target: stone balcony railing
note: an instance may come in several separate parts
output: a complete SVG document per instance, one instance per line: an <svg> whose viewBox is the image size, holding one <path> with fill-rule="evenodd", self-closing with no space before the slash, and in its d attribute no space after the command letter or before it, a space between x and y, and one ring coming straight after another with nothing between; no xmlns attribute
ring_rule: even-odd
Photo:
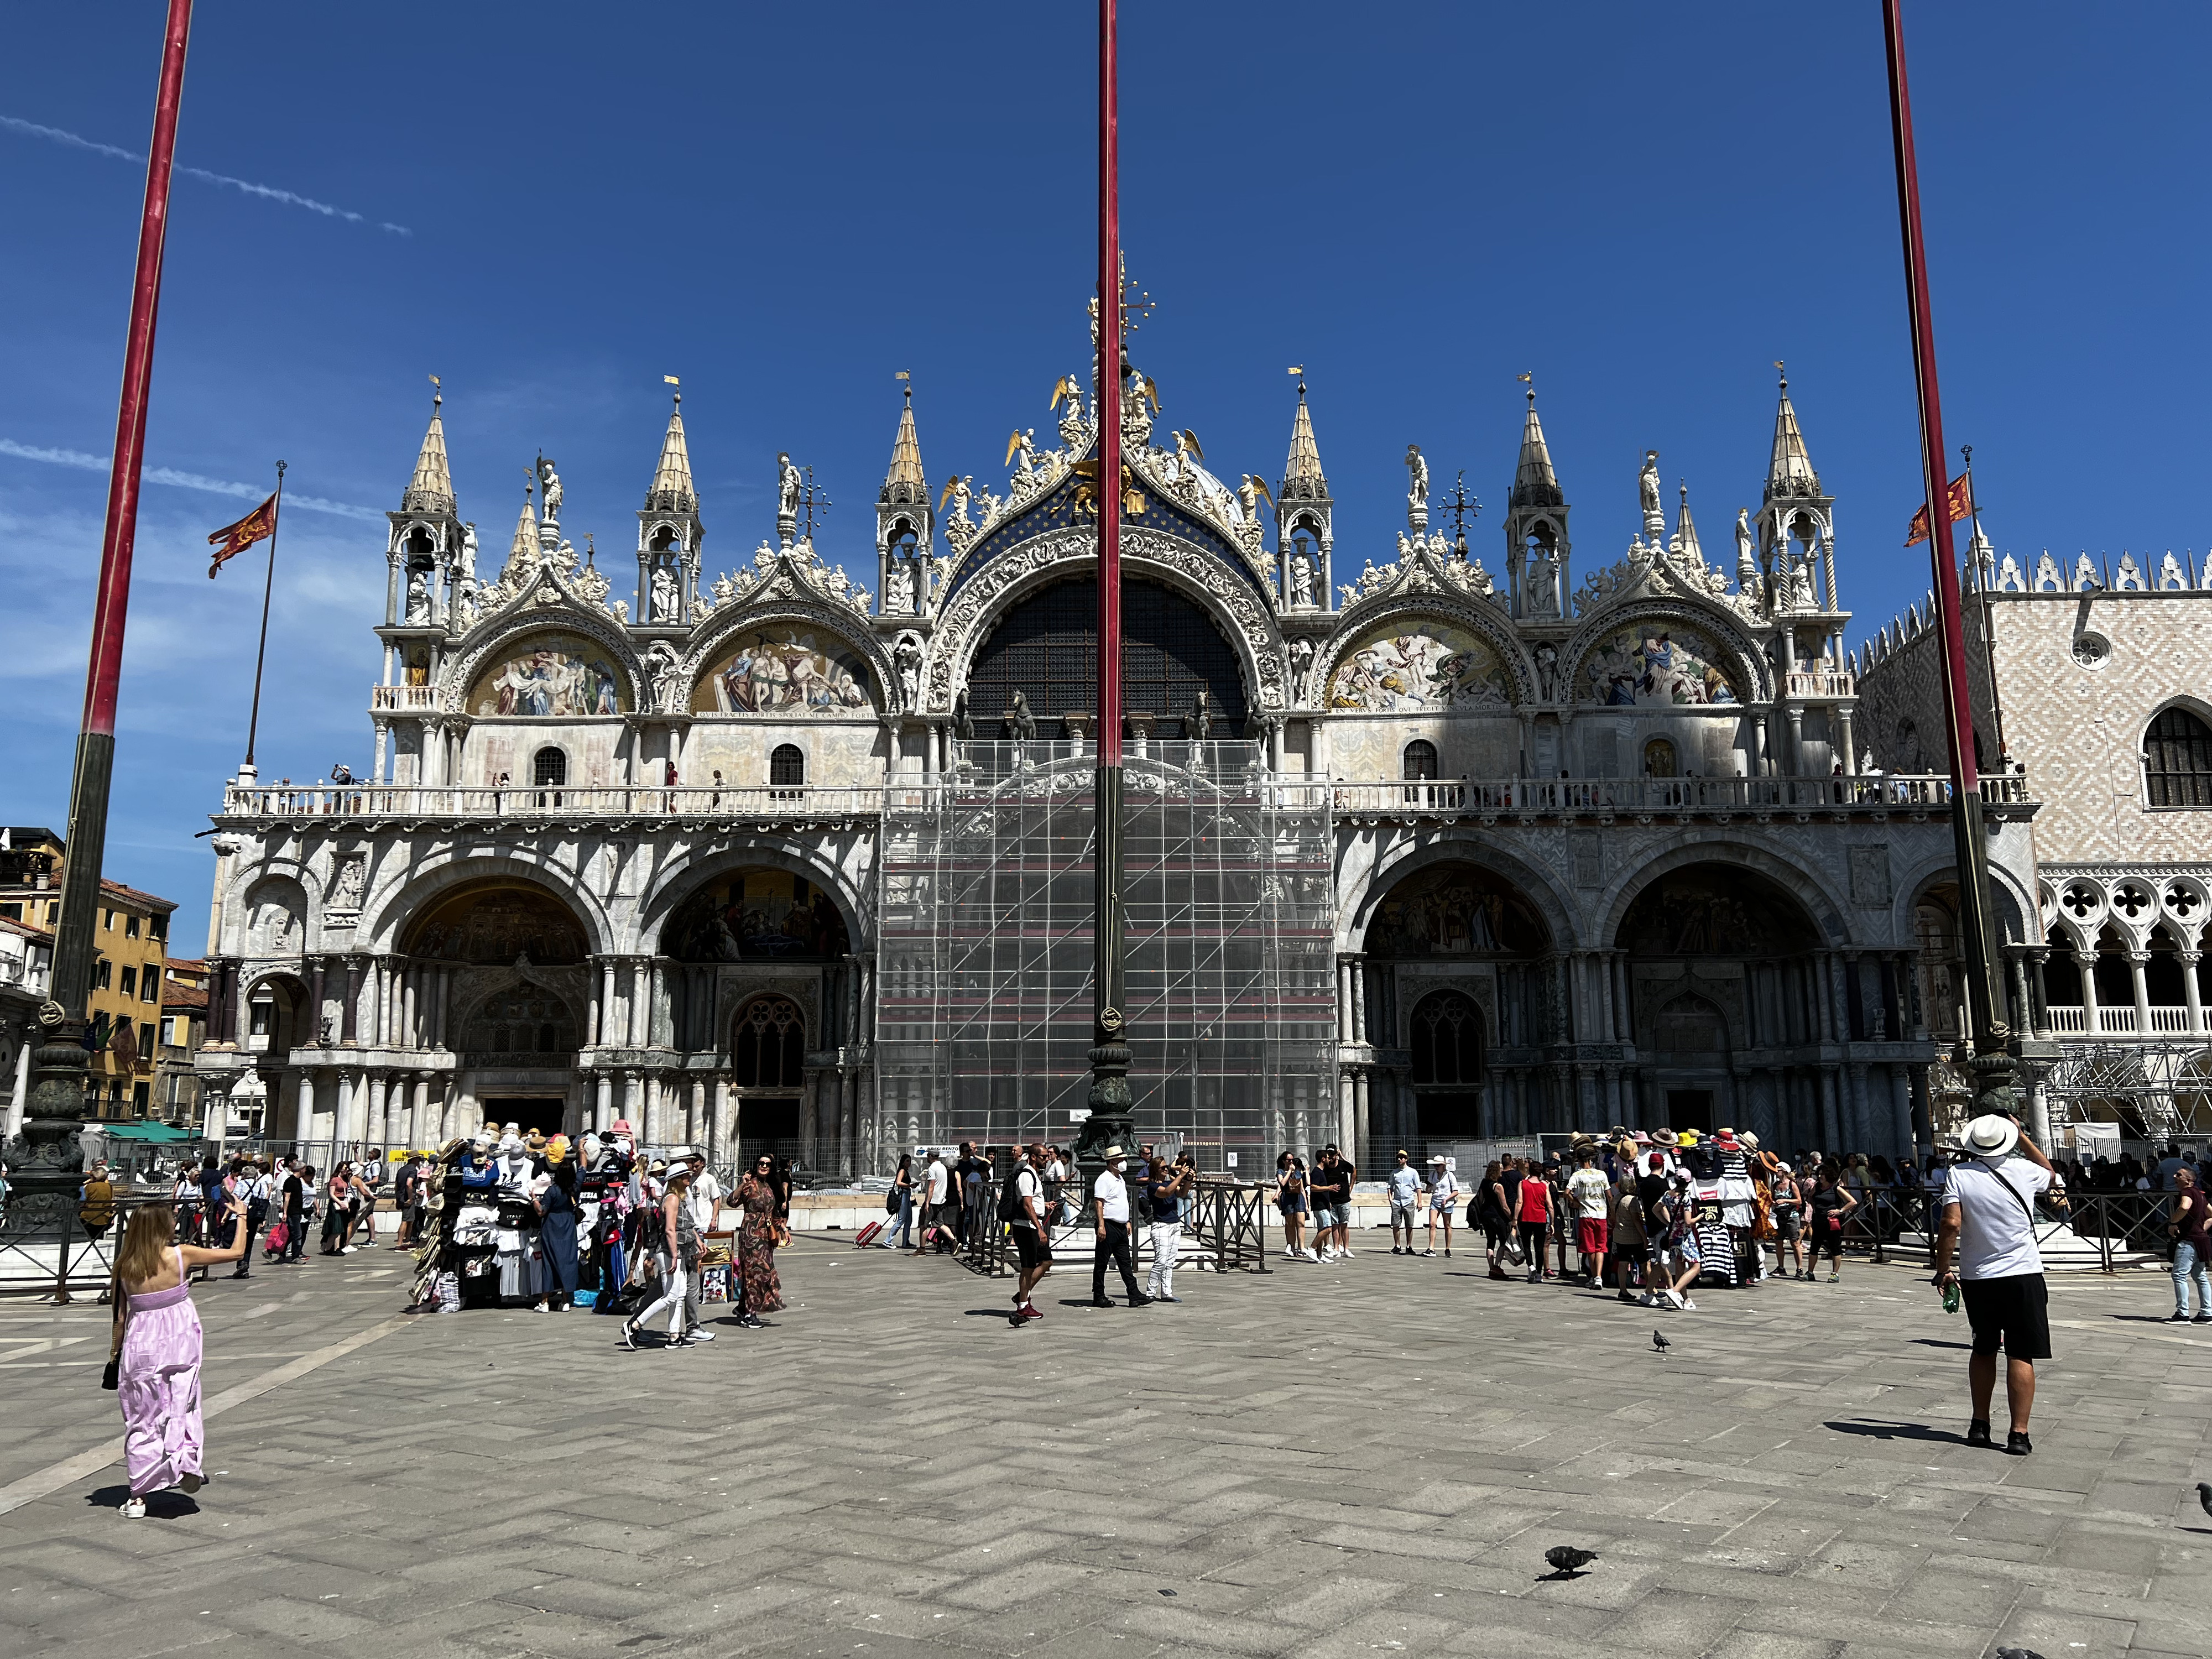
<svg viewBox="0 0 2212 1659"><path fill-rule="evenodd" d="M1472 817L1486 822L1543 817L1613 819L1697 817L1724 821L1741 816L1760 821L1784 817L1797 818L1947 813L1951 798L1950 780L1944 775L1882 775L1879 776L1461 780L1336 783L1333 787L1334 808L1340 816ZM2028 817L2035 808L2025 775L2008 774L1980 780L1985 811L1994 818Z"/></svg>
<svg viewBox="0 0 2212 1659"><path fill-rule="evenodd" d="M396 684L372 686L371 712L434 711L438 706L438 688L431 685Z"/></svg>
<svg viewBox="0 0 2212 1659"><path fill-rule="evenodd" d="M2205 1034L2191 1023L2191 1010L2185 1005L2151 1005L2148 1007L2148 1028L2144 1030L2136 1007L2130 1004L2095 1007L2093 1031L2090 1009L2082 1005L2048 1005L2049 1028L2054 1036L2194 1036Z"/></svg>
<svg viewBox="0 0 2212 1659"><path fill-rule="evenodd" d="M1792 697L1856 697L1858 690L1855 677L1848 672L1792 670L1787 674L1786 694Z"/></svg>
<svg viewBox="0 0 2212 1659"><path fill-rule="evenodd" d="M635 818L812 820L843 820L882 813L886 793L884 786L705 787L414 786L318 784L313 786L231 785L225 791L222 817L241 819L451 819L526 821Z"/></svg>

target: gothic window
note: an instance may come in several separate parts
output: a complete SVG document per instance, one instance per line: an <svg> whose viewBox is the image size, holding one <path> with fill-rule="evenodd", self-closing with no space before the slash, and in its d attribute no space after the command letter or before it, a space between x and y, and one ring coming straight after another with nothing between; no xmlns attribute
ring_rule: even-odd
<svg viewBox="0 0 2212 1659"><path fill-rule="evenodd" d="M805 766L804 752L796 745L787 744L775 747L770 757L769 782L773 788L801 788L805 781Z"/></svg>
<svg viewBox="0 0 2212 1659"><path fill-rule="evenodd" d="M1677 775L1677 754L1674 744L1667 738L1654 738L1646 743L1644 749L1644 770L1646 776L1655 778L1672 778Z"/></svg>
<svg viewBox="0 0 2212 1659"><path fill-rule="evenodd" d="M2154 808L2212 808L2212 728L2186 709L2176 707L2165 709L2150 723L2144 745L2147 805Z"/></svg>
<svg viewBox="0 0 2212 1659"><path fill-rule="evenodd" d="M1417 1088L1428 1085L1467 1086L1479 1083L1481 1068L1481 1015L1470 999L1458 991L1440 991L1429 995L1416 1007L1411 1025L1413 1080Z"/></svg>
<svg viewBox="0 0 2212 1659"><path fill-rule="evenodd" d="M796 1005L786 998L763 995L739 1010L733 1049L737 1086L751 1089L799 1089L803 1082L804 1020Z"/></svg>
<svg viewBox="0 0 2212 1659"><path fill-rule="evenodd" d="M1407 744L1403 754L1402 777L1405 781L1430 781L1437 778L1438 756L1435 745L1428 741L1417 739Z"/></svg>
<svg viewBox="0 0 2212 1659"><path fill-rule="evenodd" d="M567 783L567 764L565 754L557 747L547 746L538 750L533 758L533 783L538 787L562 786Z"/></svg>
<svg viewBox="0 0 2212 1659"><path fill-rule="evenodd" d="M972 707L982 736L994 736L1018 689L1041 720L1093 709L1097 698L1097 587L1094 577L1059 582L1009 607L979 649L969 682ZM1201 689L1207 691L1216 739L1241 735L1248 708L1237 655L1204 610L1188 596L1158 583L1131 580L1124 582L1124 708L1163 717L1188 714Z"/></svg>

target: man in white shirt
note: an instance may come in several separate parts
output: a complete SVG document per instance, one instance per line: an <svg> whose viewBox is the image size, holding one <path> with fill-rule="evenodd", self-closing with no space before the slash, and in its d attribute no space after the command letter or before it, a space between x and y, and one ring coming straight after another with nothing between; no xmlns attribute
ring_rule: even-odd
<svg viewBox="0 0 2212 1659"><path fill-rule="evenodd" d="M951 1176L941 1148L933 1150L924 1176L924 1217L913 1254L917 1257L927 1254L934 1241L941 1250L944 1246L939 1237L943 1228L951 1190Z"/></svg>
<svg viewBox="0 0 2212 1659"><path fill-rule="evenodd" d="M1044 1316L1031 1301L1033 1288L1052 1267L1045 1190L1041 1169L1046 1149L1038 1144L1014 1148L1015 1165L1011 1176L1012 1209L1007 1218L1018 1255L1019 1274L1012 1322L1017 1327Z"/></svg>
<svg viewBox="0 0 2212 1659"><path fill-rule="evenodd" d="M1934 1282L1940 1287L1959 1285L1973 1334L1969 1370L1972 1409L1966 1443L1992 1447L1990 1416L1999 1346L2006 1352L2010 1426L2005 1452L2020 1456L2033 1453L2027 1426L2035 1389L2034 1360L2051 1357L2046 1282L2033 1228L2035 1198L2056 1185L2051 1164L2009 1115L1985 1115L1970 1121L1962 1138L1963 1156L1953 1164L1941 1194L1942 1220L1936 1239Z"/></svg>
<svg viewBox="0 0 2212 1659"><path fill-rule="evenodd" d="M723 1194L720 1182L709 1172L704 1152L688 1146L678 1146L669 1156L672 1170L679 1164L688 1166L691 1177L685 1196L696 1230L702 1236L717 1226ZM686 1277L685 1314L689 1330L702 1341L714 1340L714 1333L705 1328L702 1319L700 1297L703 1275L695 1272Z"/></svg>
<svg viewBox="0 0 2212 1659"><path fill-rule="evenodd" d="M1595 1286L1607 1249L1610 1188L1604 1176L1595 1167L1594 1152L1585 1149L1577 1154L1577 1168L1567 1182L1567 1194L1576 1223L1577 1243L1585 1281Z"/></svg>
<svg viewBox="0 0 2212 1659"><path fill-rule="evenodd" d="M1093 1193L1097 1212L1097 1230L1093 1267L1093 1308L1109 1308L1114 1305L1105 1294L1105 1271L1109 1260L1118 1267L1130 1307L1147 1306L1150 1299L1136 1282L1128 1231L1131 1211L1128 1189L1124 1176L1127 1157L1125 1148L1112 1145L1102 1153L1104 1168L1094 1183Z"/></svg>

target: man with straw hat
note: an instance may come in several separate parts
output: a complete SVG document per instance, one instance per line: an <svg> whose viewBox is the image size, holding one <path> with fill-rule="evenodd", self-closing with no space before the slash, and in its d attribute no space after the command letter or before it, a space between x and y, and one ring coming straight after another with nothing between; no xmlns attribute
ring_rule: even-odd
<svg viewBox="0 0 2212 1659"><path fill-rule="evenodd" d="M1127 1185L1123 1176L1127 1157L1126 1148L1115 1144L1106 1148L1101 1157L1105 1166L1095 1181L1093 1192L1097 1215L1091 1306L1104 1309L1114 1305L1105 1294L1105 1271L1110 1260L1117 1268L1124 1285L1127 1303L1133 1308L1148 1305L1150 1299L1139 1286L1134 1275L1128 1228L1131 1212Z"/></svg>
<svg viewBox="0 0 2212 1659"><path fill-rule="evenodd" d="M2006 1354L2009 1430L2004 1451L2018 1456L2033 1453L2028 1425L2035 1389L2034 1360L2051 1357L2046 1283L2033 1230L2035 1198L2057 1185L2051 1163L2008 1114L1978 1115L1967 1124L1942 1195L1942 1219L1936 1238L1934 1282L1939 1287L1960 1286L1972 1333L1969 1373L1972 1413L1966 1440L1970 1446L1993 1447L1990 1413L2000 1346Z"/></svg>

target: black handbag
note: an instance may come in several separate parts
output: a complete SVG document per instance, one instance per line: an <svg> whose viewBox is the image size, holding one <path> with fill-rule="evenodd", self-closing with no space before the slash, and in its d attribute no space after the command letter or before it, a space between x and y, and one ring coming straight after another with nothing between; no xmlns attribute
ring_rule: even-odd
<svg viewBox="0 0 2212 1659"><path fill-rule="evenodd" d="M100 1385L102 1389L107 1391L118 1391L119 1387L119 1357L110 1358L104 1368Z"/></svg>
<svg viewBox="0 0 2212 1659"><path fill-rule="evenodd" d="M899 1209L899 1191L896 1187L887 1193L885 1207L887 1214L896 1215Z"/></svg>

